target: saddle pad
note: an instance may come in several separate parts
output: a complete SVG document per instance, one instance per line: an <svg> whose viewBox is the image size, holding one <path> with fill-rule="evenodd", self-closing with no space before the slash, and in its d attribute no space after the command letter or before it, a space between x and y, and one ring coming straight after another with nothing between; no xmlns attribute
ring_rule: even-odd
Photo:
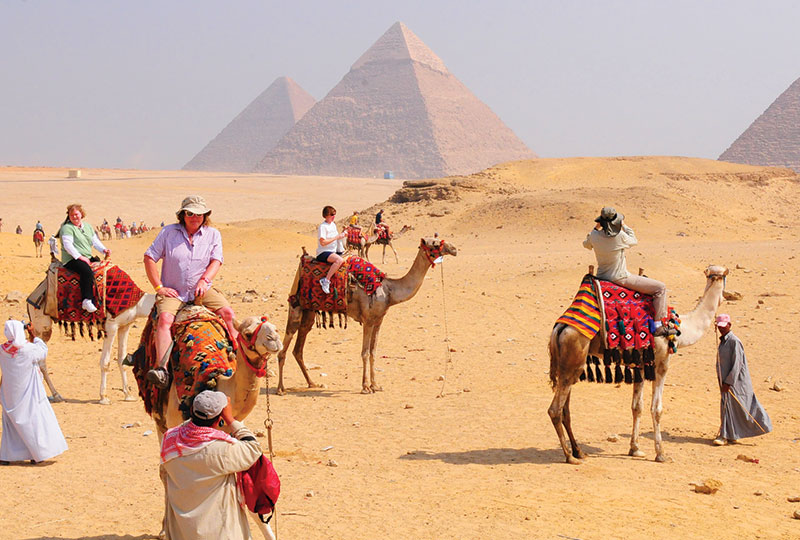
<svg viewBox="0 0 800 540"><path fill-rule="evenodd" d="M149 416L153 409L161 409L168 396L168 389L162 390L146 380L146 373L157 366L154 334L156 325L157 308L155 305L149 315L140 339L139 348L133 353L133 373L137 384L139 395L143 401L145 410Z"/></svg>
<svg viewBox="0 0 800 540"><path fill-rule="evenodd" d="M350 244L359 245L362 239L362 235L361 228L356 226L350 226L346 229L347 233L347 240Z"/></svg>
<svg viewBox="0 0 800 540"><path fill-rule="evenodd" d="M383 279L386 277L386 273L381 271L371 263L365 259L356 256L352 256L347 259L347 271L364 289L367 295L372 295L381 284Z"/></svg>
<svg viewBox="0 0 800 540"><path fill-rule="evenodd" d="M378 240L388 240L392 238L392 234L387 225L382 225L382 224L375 227L374 231L378 238Z"/></svg>
<svg viewBox="0 0 800 540"><path fill-rule="evenodd" d="M200 392L208 389L215 390L218 376L231 377L236 370L236 362L224 323L219 317L207 310L197 310L188 317L172 325L172 333L175 344L171 360L171 366L174 379L174 385L183 411L188 412L193 399Z"/></svg>
<svg viewBox="0 0 800 540"><path fill-rule="evenodd" d="M560 318L555 322L565 324L574 328L588 339L592 339L598 333L602 321L601 317L600 304L594 289L592 276L588 274L582 280L579 290L571 304Z"/></svg>
<svg viewBox="0 0 800 540"><path fill-rule="evenodd" d="M71 271L64 267L59 267L57 274L57 309L58 315L57 320L63 322L82 322L91 323L104 320L106 317L101 301L95 303L98 309L93 313L89 313L82 309L82 297L79 276L77 273ZM93 282L94 294L95 299L99 300L97 282L97 276L95 273L95 284ZM99 276L102 283L102 271Z"/></svg>
<svg viewBox="0 0 800 540"><path fill-rule="evenodd" d="M58 320L66 322L85 322L100 321L106 318L106 312L114 317L138 303L145 293L133 281L128 274L112 263L106 261L99 263L93 263L95 304L98 309L95 313L91 314L84 311L81 306L82 298L78 274L63 267L58 268L57 281L57 292ZM104 287L103 282L104 275L106 280Z"/></svg>
<svg viewBox="0 0 800 540"><path fill-rule="evenodd" d="M319 262L309 256L302 256L300 260L298 288L297 293L289 298L290 305L298 305L304 310L344 313L347 309L347 264L342 264L338 270L331 278L330 294L325 294L322 290L319 282L321 278L325 277L330 268L329 264Z"/></svg>
<svg viewBox="0 0 800 540"><path fill-rule="evenodd" d="M650 322L654 316L653 298L651 296L628 289L607 281L597 280L601 292L606 323L606 349L619 348L623 350L630 349L642 349L652 347L653 341Z"/></svg>
<svg viewBox="0 0 800 540"><path fill-rule="evenodd" d="M124 311L137 304L146 293L136 285L127 273L122 270L116 265L111 265L107 267L106 276L106 286L102 288L102 271L95 271L95 278L97 285L97 289L100 293L98 300L100 304L104 304L102 296L105 295L105 307L111 316L115 317Z"/></svg>

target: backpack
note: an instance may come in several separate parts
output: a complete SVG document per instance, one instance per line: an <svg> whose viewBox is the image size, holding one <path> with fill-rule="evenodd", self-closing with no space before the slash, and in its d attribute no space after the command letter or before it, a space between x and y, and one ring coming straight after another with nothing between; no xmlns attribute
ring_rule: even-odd
<svg viewBox="0 0 800 540"><path fill-rule="evenodd" d="M275 505L280 493L280 480L271 462L262 454L254 464L247 471L243 471L237 474L238 483L248 509L252 512L257 513L263 523L268 523L273 515ZM268 513L270 517L264 518Z"/></svg>

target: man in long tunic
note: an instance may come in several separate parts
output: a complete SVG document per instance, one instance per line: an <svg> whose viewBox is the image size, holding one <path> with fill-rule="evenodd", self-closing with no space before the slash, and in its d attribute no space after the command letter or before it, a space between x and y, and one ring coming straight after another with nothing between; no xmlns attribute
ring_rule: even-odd
<svg viewBox="0 0 800 540"><path fill-rule="evenodd" d="M39 366L39 362L45 359L47 354L47 346L40 338L32 336L32 344L26 340L24 327L21 321L10 320L5 323L5 336L9 340L0 347L0 370L2 370L2 382L0 386L0 405L2 405L2 441L0 441L0 464L6 465L13 461L25 461L40 462L54 457L67 450L67 445L45 391Z"/></svg>
<svg viewBox="0 0 800 540"><path fill-rule="evenodd" d="M713 441L714 445L721 446L735 442L739 439L766 434L773 429L770 418L755 396L742 343L731 330L731 317L726 314L721 314L716 317L716 325L721 334L716 368L721 395L720 412L721 422L718 436Z"/></svg>

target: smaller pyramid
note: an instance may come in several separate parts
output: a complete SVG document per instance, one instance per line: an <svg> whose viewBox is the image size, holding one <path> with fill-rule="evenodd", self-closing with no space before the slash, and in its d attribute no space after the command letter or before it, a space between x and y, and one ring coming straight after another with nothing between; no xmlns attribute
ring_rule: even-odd
<svg viewBox="0 0 800 540"><path fill-rule="evenodd" d="M210 142L182 168L185 170L246 172L250 172L259 162L315 103L315 99L289 77L279 77L237 116Z"/></svg>
<svg viewBox="0 0 800 540"><path fill-rule="evenodd" d="M727 150L720 155L719 160L753 165L789 167L800 173L800 79L798 79L775 100L731 145Z"/></svg>

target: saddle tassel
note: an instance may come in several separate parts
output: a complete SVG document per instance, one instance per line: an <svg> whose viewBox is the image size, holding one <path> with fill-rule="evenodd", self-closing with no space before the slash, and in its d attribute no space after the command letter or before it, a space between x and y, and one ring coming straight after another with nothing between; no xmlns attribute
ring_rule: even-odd
<svg viewBox="0 0 800 540"><path fill-rule="evenodd" d="M624 379L623 377L623 373L619 363L615 363L615 368L614 383L617 384L622 383Z"/></svg>
<svg viewBox="0 0 800 540"><path fill-rule="evenodd" d="M586 361L586 377L589 383L590 382L594 382L595 380L594 376L592 363L591 359L588 355Z"/></svg>
<svg viewBox="0 0 800 540"><path fill-rule="evenodd" d="M71 338L74 342L76 340L75 329L75 323L74 321L70 323L70 330Z"/></svg>

